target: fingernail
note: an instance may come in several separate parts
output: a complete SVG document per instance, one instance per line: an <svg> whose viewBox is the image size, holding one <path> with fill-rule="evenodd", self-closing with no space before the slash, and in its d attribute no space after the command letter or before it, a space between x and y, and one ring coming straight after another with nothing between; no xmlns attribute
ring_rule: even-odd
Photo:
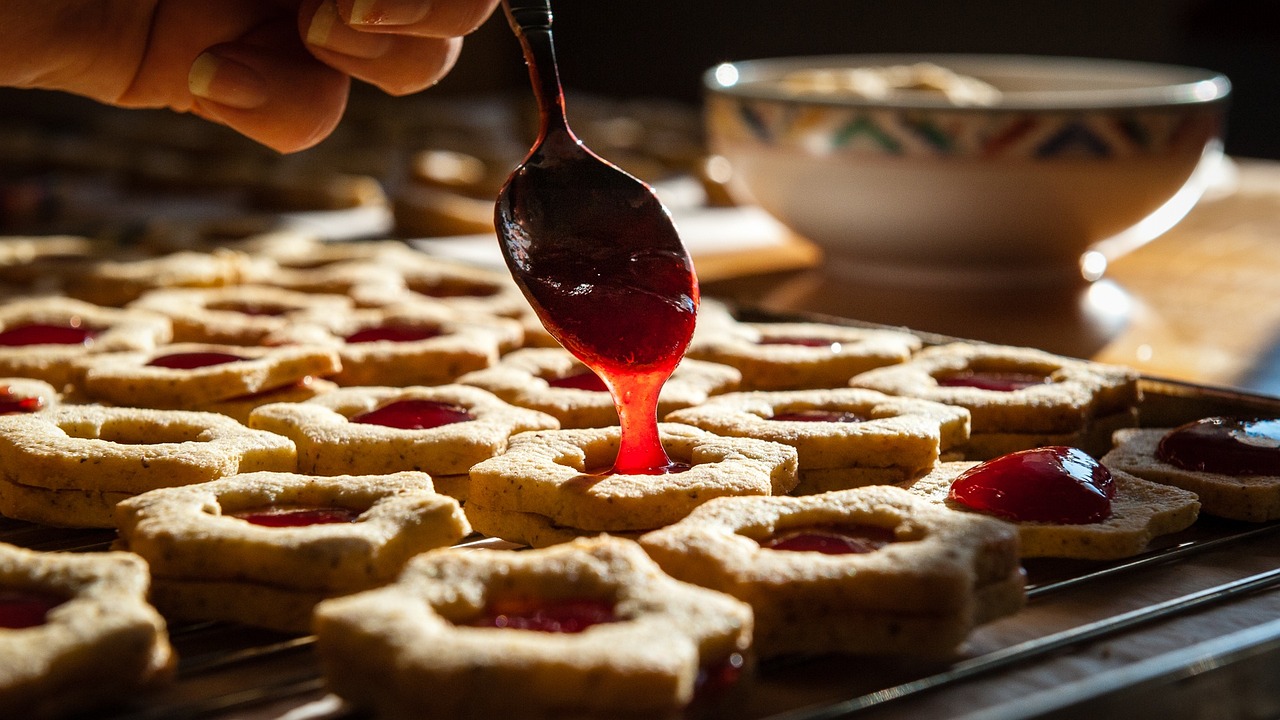
<svg viewBox="0 0 1280 720"><path fill-rule="evenodd" d="M347 26L341 19L336 3L332 0L326 0L317 7L307 31L306 42L311 45L358 58L371 59L382 57L392 47L393 39L385 35L367 32L361 32Z"/></svg>
<svg viewBox="0 0 1280 720"><path fill-rule="evenodd" d="M192 95L215 103L238 109L251 110L264 105L268 99L267 85L258 73L249 67L238 62L220 57L211 52L205 52L196 58L189 71L188 86Z"/></svg>
<svg viewBox="0 0 1280 720"><path fill-rule="evenodd" d="M353 25L386 25L390 26L415 24L425 18L430 10L431 0L354 0L349 23Z"/></svg>
<svg viewBox="0 0 1280 720"><path fill-rule="evenodd" d="M335 24L340 20L334 2L327 1L321 3L314 14L307 32L306 43L323 47L327 45Z"/></svg>

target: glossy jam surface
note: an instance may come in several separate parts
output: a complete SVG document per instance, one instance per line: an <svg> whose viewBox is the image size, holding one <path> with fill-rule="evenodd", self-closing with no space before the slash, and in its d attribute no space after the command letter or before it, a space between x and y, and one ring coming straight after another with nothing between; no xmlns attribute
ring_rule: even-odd
<svg viewBox="0 0 1280 720"><path fill-rule="evenodd" d="M365 328L345 337L345 342L353 344L388 341L389 342L411 342L425 340L440 336L441 332L439 328L424 326L394 325L384 325Z"/></svg>
<svg viewBox="0 0 1280 720"><path fill-rule="evenodd" d="M300 527L321 524L337 524L354 522L362 513L353 509L334 507L311 507L282 505L233 512L230 515L256 525L268 527Z"/></svg>
<svg viewBox="0 0 1280 720"><path fill-rule="evenodd" d="M856 413L834 410L811 409L781 413L776 413L767 419L776 421L823 422L834 422L851 423L862 422L869 419Z"/></svg>
<svg viewBox="0 0 1280 720"><path fill-rule="evenodd" d="M619 621L613 603L602 600L585 598L555 599L501 598L491 602L482 614L467 624L476 627L486 627L554 633L579 633L595 625Z"/></svg>
<svg viewBox="0 0 1280 720"><path fill-rule="evenodd" d="M214 366L243 360L247 358L228 353L214 352L193 352L189 353L175 353L159 356L147 363L148 366L175 369L195 369Z"/></svg>
<svg viewBox="0 0 1280 720"><path fill-rule="evenodd" d="M1111 502L1117 490L1110 471L1082 450L1062 445L1016 452L986 461L965 471L953 482L949 495L951 500L974 510L1014 521L1066 524L1083 524L1099 522L1111 517Z"/></svg>
<svg viewBox="0 0 1280 720"><path fill-rule="evenodd" d="M22 629L43 625L47 620L48 613L54 608L63 603L64 599L45 593L8 589L0 589L0 629Z"/></svg>
<svg viewBox="0 0 1280 720"><path fill-rule="evenodd" d="M760 541L761 547L772 550L800 552L814 552L833 555L870 553L894 542L896 538L892 529L865 525L833 525L793 528L787 529Z"/></svg>
<svg viewBox="0 0 1280 720"><path fill-rule="evenodd" d="M10 387L0 386L0 415L22 414L36 412L45 406L45 400L38 396L23 396L15 394Z"/></svg>
<svg viewBox="0 0 1280 720"><path fill-rule="evenodd" d="M1212 417L1186 424L1167 433L1158 444L1156 456L1159 460L1186 470L1235 476L1280 475L1280 420Z"/></svg>
<svg viewBox="0 0 1280 720"><path fill-rule="evenodd" d="M944 387L969 387L991 391L1010 392L1048 383L1052 380L1047 376L1030 373L995 371L966 371L936 377L937 385Z"/></svg>
<svg viewBox="0 0 1280 720"><path fill-rule="evenodd" d="M430 400L410 399L392 402L365 413L352 416L349 420L354 423L371 424L407 430L428 429L475 419L465 408L453 404Z"/></svg>
<svg viewBox="0 0 1280 720"><path fill-rule="evenodd" d="M786 345L816 348L828 348L835 352L839 352L842 348L841 343L828 338L808 337L797 337L777 336L775 337L765 337L758 340L756 344L765 345Z"/></svg>
<svg viewBox="0 0 1280 720"><path fill-rule="evenodd" d="M99 331L86 327L77 319L64 325L44 324L36 323L13 326L0 332L0 346L9 347L16 347L36 345L90 345Z"/></svg>
<svg viewBox="0 0 1280 720"><path fill-rule="evenodd" d="M598 375L588 369L584 371L562 377L547 379L549 387L574 389L601 392L608 392L608 388Z"/></svg>

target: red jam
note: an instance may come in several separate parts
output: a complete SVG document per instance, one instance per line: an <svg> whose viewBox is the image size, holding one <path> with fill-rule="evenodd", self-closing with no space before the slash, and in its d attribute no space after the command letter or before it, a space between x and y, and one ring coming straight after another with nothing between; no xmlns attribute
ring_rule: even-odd
<svg viewBox="0 0 1280 720"><path fill-rule="evenodd" d="M346 342L352 344L375 342L411 342L425 340L440 336L441 332L439 328L424 326L394 325L385 325L365 328L345 337Z"/></svg>
<svg viewBox="0 0 1280 720"><path fill-rule="evenodd" d="M833 410L811 409L791 412L774 414L768 419L776 421L823 422L834 422L851 423L862 422L868 419L855 413Z"/></svg>
<svg viewBox="0 0 1280 720"><path fill-rule="evenodd" d="M475 419L465 408L453 404L429 400L411 399L392 402L368 412L356 415L350 418L350 422L377 425L408 430L428 429Z"/></svg>
<svg viewBox="0 0 1280 720"><path fill-rule="evenodd" d="M247 359L230 353L214 352L193 352L189 353L176 353L159 356L148 362L146 366L174 369L194 369L219 365Z"/></svg>
<svg viewBox="0 0 1280 720"><path fill-rule="evenodd" d="M944 387L969 387L991 391L1010 392L1051 382L1051 378L1041 375L1026 373L995 371L966 371L947 375L936 378L937 385Z"/></svg>
<svg viewBox="0 0 1280 720"><path fill-rule="evenodd" d="M841 351L841 342L827 338L807 337L791 337L779 336L777 337L766 337L758 340L756 344L765 345L787 345L820 348L828 348L835 352Z"/></svg>
<svg viewBox="0 0 1280 720"><path fill-rule="evenodd" d="M256 525L268 527L299 527L322 524L354 523L361 513L353 509L332 507L272 506L264 508L248 510L232 513L232 516Z"/></svg>
<svg viewBox="0 0 1280 720"><path fill-rule="evenodd" d="M1099 522L1111 517L1111 501L1115 496L1116 488L1110 471L1080 449L1062 446L1051 446L1012 453L979 464L962 473L953 483L949 495L951 500L974 510L1018 522L1041 522L1063 524L1083 524Z"/></svg>
<svg viewBox="0 0 1280 720"><path fill-rule="evenodd" d="M43 408L45 404L44 398L38 396L28 397L15 395L10 387L0 387L0 415L22 414L35 412Z"/></svg>
<svg viewBox="0 0 1280 720"><path fill-rule="evenodd" d="M594 625L619 621L612 603L601 600L581 598L552 600L521 598L506 598L492 601L483 614L467 624L476 627L489 627L555 633L579 633Z"/></svg>
<svg viewBox="0 0 1280 720"><path fill-rule="evenodd" d="M1167 433L1160 441L1156 453L1157 459L1183 469L1234 476L1280 476L1280 420L1210 417L1186 424Z"/></svg>
<svg viewBox="0 0 1280 720"><path fill-rule="evenodd" d="M99 331L83 326L78 318L73 318L67 325L56 325L35 323L15 326L0 332L0 346L11 347L38 345L90 345Z"/></svg>
<svg viewBox="0 0 1280 720"><path fill-rule="evenodd" d="M556 388L564 388L600 392L608 392L608 388L598 375L588 369L571 375L548 379L548 386Z"/></svg>
<svg viewBox="0 0 1280 720"><path fill-rule="evenodd" d="M762 548L781 551L814 552L832 555L870 553L896 541L893 529L864 525L843 526L814 526L788 529L760 541Z"/></svg>
<svg viewBox="0 0 1280 720"><path fill-rule="evenodd" d="M47 622L47 616L50 611L63 603L64 599L43 593L26 591L0 589L0 628L14 630L40 626Z"/></svg>
<svg viewBox="0 0 1280 720"><path fill-rule="evenodd" d="M700 667L695 681L694 702L714 701L722 696L740 680L745 668L745 659L740 653L732 653L729 657L719 662Z"/></svg>

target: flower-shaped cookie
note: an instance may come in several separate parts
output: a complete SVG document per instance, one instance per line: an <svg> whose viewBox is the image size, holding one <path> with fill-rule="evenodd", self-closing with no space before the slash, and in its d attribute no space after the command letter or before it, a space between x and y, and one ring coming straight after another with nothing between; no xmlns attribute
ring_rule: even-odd
<svg viewBox="0 0 1280 720"><path fill-rule="evenodd" d="M925 473L943 456L968 441L969 415L965 409L927 401L890 396L856 387L814 390L733 393L712 398L705 403L666 415L666 421L693 425L723 436L752 437L791 445L797 449L800 479L795 494L809 494L866 485L898 483Z"/></svg>
<svg viewBox="0 0 1280 720"><path fill-rule="evenodd" d="M1136 423L1136 406L1140 398L1137 373L1131 369L1068 358L1028 348L962 343L955 343L923 349L908 362L863 373L849 381L851 385L963 407L971 412L971 438L963 454L970 459L987 459L1018 450L1047 445L1072 445L1100 455L1110 448L1110 436L1113 430Z"/></svg>
<svg viewBox="0 0 1280 720"><path fill-rule="evenodd" d="M105 704L121 702L169 681L175 664L163 619L146 601L149 578L146 563L128 553L39 553L0 543L0 716L11 718L53 718L93 710Z"/></svg>
<svg viewBox="0 0 1280 720"><path fill-rule="evenodd" d="M556 419L542 413L509 405L486 391L460 384L429 387L368 387L342 388L302 403L285 403L262 406L251 413L249 425L288 437L297 444L299 472L318 475L375 475L415 469L431 474L439 491L465 498L468 470L475 464L502 452L512 435L528 430L556 428Z"/></svg>
<svg viewBox="0 0 1280 720"><path fill-rule="evenodd" d="M258 345L295 324L313 316L329 318L348 312L354 305L349 297L333 294L305 293L258 285L238 285L214 288L169 288L152 290L130 304L130 308L143 309L170 317L175 342L210 343L236 345Z"/></svg>
<svg viewBox="0 0 1280 720"><path fill-rule="evenodd" d="M89 354L116 351L146 351L170 341L172 330L169 320L153 313L98 306L70 298L49 297L17 300L0 305L0 376L28 377L43 380L59 389L77 377L75 361Z"/></svg>
<svg viewBox="0 0 1280 720"><path fill-rule="evenodd" d="M472 467L468 512L473 506L489 511L484 518L502 517L499 513L522 513L545 517L547 525L579 532L620 532L650 530L675 522L706 501L720 496L785 494L796 485L796 453L790 446L748 438L726 438L689 426L667 423L659 424L660 439L674 466L662 474L622 474L609 471L619 448L619 427L536 432L517 435L503 454ZM531 542L509 526L482 526L480 516L469 516L478 531L516 542Z"/></svg>
<svg viewBox="0 0 1280 720"><path fill-rule="evenodd" d="M263 259L255 259L243 253L226 250L219 250L209 253L186 251L140 260L102 260L86 267L82 273L67 285L66 292L73 297L104 306L122 306L137 299L150 290L169 287L218 287L241 284L248 278L262 275L264 271L254 267L271 261Z"/></svg>
<svg viewBox="0 0 1280 720"><path fill-rule="evenodd" d="M1019 563L1017 532L1008 522L942 509L893 486L872 486L805 497L724 498L704 504L678 523L642 536L639 542L666 572L677 578L731 594L752 605L756 618L756 649L762 656L801 652L945 656L962 643L974 625L1016 611L1024 603L1024 578Z"/></svg>
<svg viewBox="0 0 1280 720"><path fill-rule="evenodd" d="M1095 522L1065 523L1042 521L1016 521L1021 540L1022 557L1047 557L1107 560L1133 556L1145 550L1153 538L1186 529L1197 519L1200 505L1193 493L1140 479L1116 468L1107 467L1114 481L1115 494L1110 500L1110 516ZM980 463L967 461L942 463L934 471L912 483L908 489L915 494L959 512L977 512L949 497L953 483L964 473Z"/></svg>
<svg viewBox="0 0 1280 720"><path fill-rule="evenodd" d="M113 527L112 507L125 496L157 488L198 483L241 472L261 470L294 471L297 460L292 442L280 435L247 428L232 419L212 413L64 405L45 413L0 417L0 466L7 468L0 486L0 515L56 525Z"/></svg>
<svg viewBox="0 0 1280 720"><path fill-rule="evenodd" d="M166 615L191 619L223 619L288 631L308 630L313 607L320 599L375 587L393 580L411 556L430 549L451 545L471 532L456 499L436 493L427 474L407 472L388 475L315 477L290 473L260 472L236 475L201 484L154 490L122 502L115 509L122 547L146 558L154 579L153 597Z"/></svg>
<svg viewBox="0 0 1280 720"><path fill-rule="evenodd" d="M494 367L469 373L459 378L458 382L483 388L513 404L545 412L557 418L564 429L611 426L619 423L612 397L603 382L588 368L562 348L527 348L505 355ZM710 396L736 389L741 376L737 370L729 366L693 360L683 360L662 388L658 406L658 416L703 402Z"/></svg>
<svg viewBox="0 0 1280 720"><path fill-rule="evenodd" d="M903 362L922 345L916 336L895 330L871 329L816 323L755 323L721 322L696 335L687 352L688 357L729 365L742 372L742 388L746 390L778 390L832 388L846 385L850 377L867 370Z"/></svg>
<svg viewBox="0 0 1280 720"><path fill-rule="evenodd" d="M360 306L373 307L420 302L446 306L464 313L518 317L527 311L528 304L518 287L506 272L498 272L422 254L417 260L395 264L394 269L401 279L401 284L386 283L353 287L350 294Z"/></svg>
<svg viewBox="0 0 1280 720"><path fill-rule="evenodd" d="M345 699L389 717L470 718L625 717L664 718L678 715L695 697L700 676L730 675L741 666L751 640L751 608L732 597L669 578L633 542L603 537L529 552L438 550L417 556L394 585L321 603L316 612L317 647L328 686Z"/></svg>

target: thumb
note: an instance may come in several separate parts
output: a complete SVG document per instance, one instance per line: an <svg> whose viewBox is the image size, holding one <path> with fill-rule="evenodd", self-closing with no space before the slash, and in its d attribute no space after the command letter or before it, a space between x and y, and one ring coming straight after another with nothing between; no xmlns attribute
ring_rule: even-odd
<svg viewBox="0 0 1280 720"><path fill-rule="evenodd" d="M315 59L305 48L292 21L283 20L271 22L232 42L212 46L195 59L188 76L188 86L193 98L192 113L223 124L280 152L291 152L311 147L329 135L340 120L346 105L350 81L348 77Z"/></svg>

